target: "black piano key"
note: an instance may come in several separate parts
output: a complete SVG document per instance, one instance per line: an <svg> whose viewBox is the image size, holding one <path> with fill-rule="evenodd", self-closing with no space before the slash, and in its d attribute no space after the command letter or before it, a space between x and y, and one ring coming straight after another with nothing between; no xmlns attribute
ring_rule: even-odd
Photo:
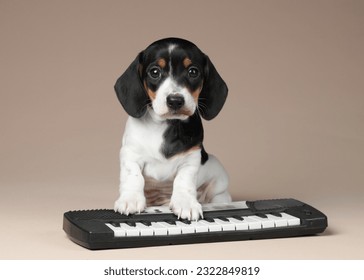
<svg viewBox="0 0 364 280"><path fill-rule="evenodd" d="M233 217L232 215L232 218L242 221L245 219L241 216L234 215Z"/></svg>
<svg viewBox="0 0 364 280"><path fill-rule="evenodd" d="M114 222L110 222L111 225L115 227L120 227L120 223Z"/></svg>
<svg viewBox="0 0 364 280"><path fill-rule="evenodd" d="M176 225L176 222L173 220L167 220L163 221L171 225Z"/></svg>
<svg viewBox="0 0 364 280"><path fill-rule="evenodd" d="M151 226L151 222L149 221L148 221L142 220L144 221L140 221L140 223L146 226Z"/></svg>
<svg viewBox="0 0 364 280"><path fill-rule="evenodd" d="M137 226L136 225L135 221L126 221L125 223L130 226L133 227Z"/></svg>
<svg viewBox="0 0 364 280"><path fill-rule="evenodd" d="M260 213L259 213L255 214L255 215L261 218L268 218L266 214Z"/></svg>
<svg viewBox="0 0 364 280"><path fill-rule="evenodd" d="M278 212L271 212L270 214L276 217L282 217L282 214Z"/></svg>
<svg viewBox="0 0 364 280"><path fill-rule="evenodd" d="M222 216L218 216L220 217L217 217L217 219L224 221L229 222L228 218Z"/></svg>
<svg viewBox="0 0 364 280"><path fill-rule="evenodd" d="M214 223L216 221L214 219L210 217L207 217L202 220L204 220L211 223Z"/></svg>
<svg viewBox="0 0 364 280"><path fill-rule="evenodd" d="M191 224L191 221L190 220L182 219L180 221L185 224Z"/></svg>

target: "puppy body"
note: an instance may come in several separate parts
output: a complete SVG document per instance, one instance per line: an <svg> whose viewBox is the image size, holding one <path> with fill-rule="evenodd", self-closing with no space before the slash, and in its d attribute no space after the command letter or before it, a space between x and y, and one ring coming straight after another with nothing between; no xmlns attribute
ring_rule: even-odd
<svg viewBox="0 0 364 280"><path fill-rule="evenodd" d="M224 104L227 93L227 87L216 71L209 59L193 44L182 39L168 38L154 43L141 53L118 80L115 87L119 99L124 108L130 115L125 128L120 155L120 197L115 203L115 211L126 214L141 212L148 205L156 205L169 204L174 213L183 219L191 219L195 220L202 216L201 203L212 202L230 202L231 198L227 190L228 184L228 177L226 171L214 156L207 154L203 146L203 129L200 115L206 119L211 119L216 116Z"/></svg>

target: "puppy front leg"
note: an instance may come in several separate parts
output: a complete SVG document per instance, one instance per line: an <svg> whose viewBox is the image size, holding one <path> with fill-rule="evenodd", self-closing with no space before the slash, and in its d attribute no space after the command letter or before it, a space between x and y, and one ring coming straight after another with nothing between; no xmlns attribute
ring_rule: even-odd
<svg viewBox="0 0 364 280"><path fill-rule="evenodd" d="M203 216L201 204L197 201L197 174L199 166L197 165L186 165L188 166L181 167L176 176L173 185L173 191L170 204L170 207L176 216L183 219L194 220L198 220L200 216Z"/></svg>
<svg viewBox="0 0 364 280"><path fill-rule="evenodd" d="M118 199L115 203L114 208L115 212L119 212L127 215L135 213L139 213L145 209L146 205L146 200L144 194L144 178L141 172L140 166L136 162L130 161L122 161L120 169L120 188L119 186L120 195Z"/></svg>

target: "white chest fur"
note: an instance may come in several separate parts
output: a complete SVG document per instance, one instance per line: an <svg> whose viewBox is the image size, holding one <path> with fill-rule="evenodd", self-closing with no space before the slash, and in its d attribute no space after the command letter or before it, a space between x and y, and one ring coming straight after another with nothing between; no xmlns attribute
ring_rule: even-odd
<svg viewBox="0 0 364 280"><path fill-rule="evenodd" d="M130 117L127 122L123 139L123 145L121 151L121 160L131 160L138 163L144 177L149 180L150 179L155 180L160 182L173 181L180 165L184 163L186 156L176 156L166 160L165 156L161 153L161 149L164 140L163 135L168 126L166 122L154 119L152 115L148 114L143 118L139 119L132 118Z"/></svg>

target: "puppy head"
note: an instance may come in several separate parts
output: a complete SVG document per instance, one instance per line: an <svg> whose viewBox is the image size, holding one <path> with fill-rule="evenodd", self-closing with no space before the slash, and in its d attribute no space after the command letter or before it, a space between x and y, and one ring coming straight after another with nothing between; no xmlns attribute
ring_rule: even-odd
<svg viewBox="0 0 364 280"><path fill-rule="evenodd" d="M128 68L117 81L115 85L115 90L119 100L127 113L133 117L139 118L145 114L149 105L160 119L179 119L184 120L198 111L203 118L209 120L215 117L220 111L223 106L226 99L228 90L226 85L207 56L200 51L193 43L182 39L172 38L167 38L155 42L140 53Z"/></svg>

